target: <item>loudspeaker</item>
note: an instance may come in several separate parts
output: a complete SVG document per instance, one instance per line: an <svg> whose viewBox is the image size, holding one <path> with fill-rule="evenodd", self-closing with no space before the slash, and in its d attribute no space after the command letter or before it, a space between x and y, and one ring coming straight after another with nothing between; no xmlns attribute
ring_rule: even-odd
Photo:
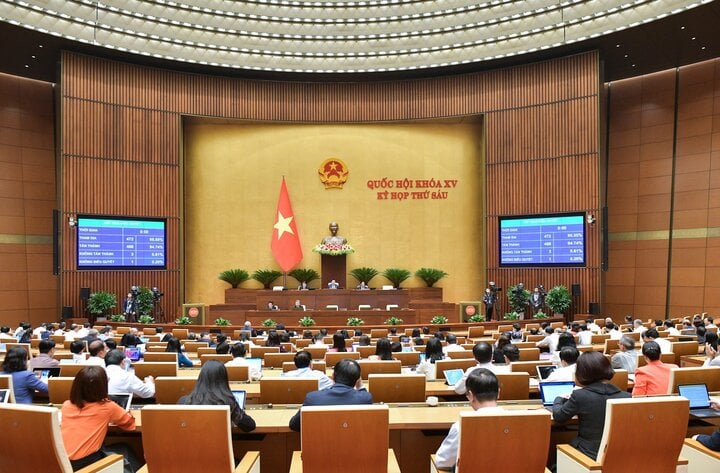
<svg viewBox="0 0 720 473"><path fill-rule="evenodd" d="M580 297L581 293L581 285L579 284L572 284L571 288L572 296L573 297Z"/></svg>
<svg viewBox="0 0 720 473"><path fill-rule="evenodd" d="M86 287L81 287L80 290L80 297L83 301L87 301L89 299L90 295L90 288Z"/></svg>
<svg viewBox="0 0 720 473"><path fill-rule="evenodd" d="M73 307L71 306L63 306L62 309L62 319L65 320L73 318Z"/></svg>
<svg viewBox="0 0 720 473"><path fill-rule="evenodd" d="M600 315L601 311L600 310L600 303L595 302L591 302L590 304L589 302L589 313L592 315Z"/></svg>

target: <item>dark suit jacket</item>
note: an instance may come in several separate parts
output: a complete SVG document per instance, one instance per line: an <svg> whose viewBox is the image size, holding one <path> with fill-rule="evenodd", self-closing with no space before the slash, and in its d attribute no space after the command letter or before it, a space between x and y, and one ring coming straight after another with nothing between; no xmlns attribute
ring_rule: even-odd
<svg viewBox="0 0 720 473"><path fill-rule="evenodd" d="M597 459L598 452L603 433L607 399L626 398L632 397L629 393L619 390L614 384L598 382L573 391L569 399L565 399L561 397L556 398L553 405L553 420L561 424L569 421L573 416L577 415L579 420L578 437L571 442L572 446L593 459Z"/></svg>
<svg viewBox="0 0 720 473"><path fill-rule="evenodd" d="M702 444L708 448L715 451L720 451L720 428L710 435L703 435L705 434L698 435L697 440Z"/></svg>
<svg viewBox="0 0 720 473"><path fill-rule="evenodd" d="M324 390L308 392L302 406L315 406L346 405L373 404L372 395L364 389L356 390L352 387L340 384L334 384L329 388ZM301 424L301 413L299 409L298 411L290 420L289 425L290 429L299 433Z"/></svg>

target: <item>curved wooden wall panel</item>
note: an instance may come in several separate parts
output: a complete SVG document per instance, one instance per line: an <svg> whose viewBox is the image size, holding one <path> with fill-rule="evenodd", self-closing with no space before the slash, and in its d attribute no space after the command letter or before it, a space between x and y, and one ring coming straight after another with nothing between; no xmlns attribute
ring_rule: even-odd
<svg viewBox="0 0 720 473"><path fill-rule="evenodd" d="M587 307L587 301L600 300L599 245L597 234L589 236L587 268L505 270L497 267L497 215L580 210L597 213L599 160L598 149L599 56L594 52L506 69L457 76L390 82L328 83L256 81L188 74L121 63L65 52L62 57L61 80L62 133L61 138L62 211L67 215L94 213L164 216L170 220L168 267L167 272L77 272L74 266L74 235L63 230L63 304L79 306L79 287L111 289L122 295L130 284L162 285L166 293L166 312L177 309L182 302L181 194L181 115L194 115L247 120L293 122L362 122L429 119L484 114L486 122L488 279L510 283L583 284L583 296L578 307ZM134 190L125 185L129 176L135 183Z"/></svg>

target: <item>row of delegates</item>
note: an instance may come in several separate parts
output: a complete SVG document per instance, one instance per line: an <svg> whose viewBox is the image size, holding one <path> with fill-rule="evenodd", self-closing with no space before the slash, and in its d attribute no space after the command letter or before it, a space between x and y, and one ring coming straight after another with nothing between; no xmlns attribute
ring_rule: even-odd
<svg viewBox="0 0 720 473"><path fill-rule="evenodd" d="M215 360L209 360L202 366L195 386L190 394L182 397L178 400L178 404L187 405L225 405L230 406L231 423L245 432L249 432L255 429L256 425L255 421L239 406L229 387L229 381L226 367L221 363Z"/></svg>
<svg viewBox="0 0 720 473"><path fill-rule="evenodd" d="M74 380L71 388L70 399L64 402L61 409L62 416L61 429L64 444L74 472L110 454L117 453L124 456L124 473L133 473L142 466L129 448L124 444L103 445L110 422L122 430L131 431L135 429L135 419L131 414L109 399L108 394L108 380L105 370L98 366L87 366L79 371Z"/></svg>
<svg viewBox="0 0 720 473"><path fill-rule="evenodd" d="M327 389L333 384L329 377L323 372L318 370L312 369L311 365L312 361L312 356L308 351L300 350L294 356L294 363L297 369L282 373L281 377L308 378L314 378L319 380L319 390Z"/></svg>
<svg viewBox="0 0 720 473"><path fill-rule="evenodd" d="M706 359L703 365L704 366L720 367L720 355L718 352L718 342L719 338L717 333L713 332L707 332L706 337L706 344L705 349Z"/></svg>
<svg viewBox="0 0 720 473"><path fill-rule="evenodd" d="M48 394L48 386L35 375L35 373L27 369L27 351L21 347L12 347L7 352L2 367L2 375L10 375L12 379L15 402L19 404L32 404L35 391L44 394Z"/></svg>
<svg viewBox="0 0 720 473"><path fill-rule="evenodd" d="M334 366L333 377L334 384L326 389L310 392L306 396L302 406L358 405L373 403L372 395L363 386L361 376L361 369L359 364L355 360L345 359L341 360ZM301 410L300 410L289 420L289 428L294 431L299 432L301 428Z"/></svg>

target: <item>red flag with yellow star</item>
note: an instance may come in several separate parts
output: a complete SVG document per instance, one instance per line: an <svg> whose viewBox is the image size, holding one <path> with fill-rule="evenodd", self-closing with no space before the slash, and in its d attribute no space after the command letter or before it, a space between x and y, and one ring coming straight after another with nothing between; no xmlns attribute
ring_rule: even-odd
<svg viewBox="0 0 720 473"><path fill-rule="evenodd" d="M289 271L301 261L303 256L296 223L284 177L282 181L273 230L271 246L272 252L275 259L284 272Z"/></svg>

